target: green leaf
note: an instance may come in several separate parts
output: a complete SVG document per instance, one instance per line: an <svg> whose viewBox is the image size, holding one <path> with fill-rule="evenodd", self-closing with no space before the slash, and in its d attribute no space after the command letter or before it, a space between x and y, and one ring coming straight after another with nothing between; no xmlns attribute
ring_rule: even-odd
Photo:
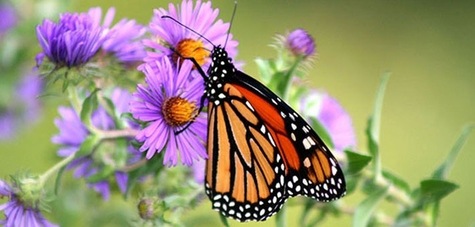
<svg viewBox="0 0 475 227"><path fill-rule="evenodd" d="M227 219L223 214L219 213L220 219L223 224L225 227L229 227L230 226L227 220Z"/></svg>
<svg viewBox="0 0 475 227"><path fill-rule="evenodd" d="M107 97L102 96L101 98L102 102L100 102L101 105L111 117L112 117L115 124L118 128L122 128L123 127L122 123L117 115L115 105L111 99Z"/></svg>
<svg viewBox="0 0 475 227"><path fill-rule="evenodd" d="M384 199L387 193L389 187L385 187L375 191L371 194L357 206L355 212L353 220L353 226L356 227L365 227L369 224L374 211L379 203L381 201Z"/></svg>
<svg viewBox="0 0 475 227"><path fill-rule="evenodd" d="M314 117L310 116L310 123L312 127L320 138L324 141L325 144L332 148L334 148L334 144L332 139L329 133L326 129L320 122L316 117Z"/></svg>
<svg viewBox="0 0 475 227"><path fill-rule="evenodd" d="M368 137L368 147L369 151L373 158L374 162L374 173L376 178L381 177L381 162L379 152L379 143L380 127L381 117L384 95L386 88L390 75L389 73L385 73L382 77L379 88L378 88L372 114L369 119L367 128L366 132Z"/></svg>
<svg viewBox="0 0 475 227"><path fill-rule="evenodd" d="M61 180L65 169L66 169L66 166L61 167L58 171L58 172L56 176L54 188L54 193L56 196L59 192L59 189L61 184Z"/></svg>
<svg viewBox="0 0 475 227"><path fill-rule="evenodd" d="M363 155L349 150L345 150L346 155L348 164L347 170L346 170L348 174L355 174L359 172L367 166L370 162L372 158L369 156Z"/></svg>
<svg viewBox="0 0 475 227"><path fill-rule="evenodd" d="M88 135L81 145L79 149L76 153L75 156L78 157L84 156L89 154L94 150L95 146L99 143L100 139L100 137L94 134L89 134L91 135Z"/></svg>
<svg viewBox="0 0 475 227"><path fill-rule="evenodd" d="M430 180L425 180L421 182L420 187L420 195L418 203L418 207L424 211L428 217L425 221L426 221L425 225L430 226L436 226L437 219L439 216L440 205L441 199L445 197L451 193L459 187L459 186L453 183L444 180L434 179L428 179Z"/></svg>
<svg viewBox="0 0 475 227"><path fill-rule="evenodd" d="M271 81L272 75L273 74L271 68L269 61L269 60L264 59L260 58L254 59L259 71L260 77L263 81L263 82L267 84L268 83Z"/></svg>
<svg viewBox="0 0 475 227"><path fill-rule="evenodd" d="M280 208L282 209L276 214L275 223L276 221L276 227L286 227L287 225L287 208L284 203L284 205Z"/></svg>
<svg viewBox="0 0 475 227"><path fill-rule="evenodd" d="M456 158L460 152L467 140L474 126L473 124L469 124L471 125L466 125L463 129L461 134L454 145L453 146L448 156L442 164L433 172L432 177L432 178L437 179L446 179L450 170L451 170Z"/></svg>
<svg viewBox="0 0 475 227"><path fill-rule="evenodd" d="M420 185L421 199L427 203L428 202L435 201L439 201L446 196L455 190L459 187L458 185L448 181L436 179L428 179L430 180L425 180L420 183Z"/></svg>
<svg viewBox="0 0 475 227"><path fill-rule="evenodd" d="M87 126L91 126L92 125L91 120L91 116L94 110L96 110L98 106L97 93L100 90L96 89L85 99L82 105L80 113L80 117L81 121L85 123Z"/></svg>
<svg viewBox="0 0 475 227"><path fill-rule="evenodd" d="M345 171L346 190L347 195L352 194L358 187L358 183L361 179L361 176L357 175L347 175Z"/></svg>

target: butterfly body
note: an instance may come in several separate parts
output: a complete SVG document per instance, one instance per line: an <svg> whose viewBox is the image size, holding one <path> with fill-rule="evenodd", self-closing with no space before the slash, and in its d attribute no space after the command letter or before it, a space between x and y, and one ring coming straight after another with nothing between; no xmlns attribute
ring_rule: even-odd
<svg viewBox="0 0 475 227"><path fill-rule="evenodd" d="M270 90L255 79L236 69L224 49L216 45L211 54L212 62L205 78L205 96L208 100L208 158L206 167L205 190L212 203L213 208L220 211L224 215L242 221L254 220L259 221L265 220L280 210L287 199L297 195L302 195L326 202L337 199L345 194L345 183L343 174L336 160L323 142L302 117Z"/></svg>

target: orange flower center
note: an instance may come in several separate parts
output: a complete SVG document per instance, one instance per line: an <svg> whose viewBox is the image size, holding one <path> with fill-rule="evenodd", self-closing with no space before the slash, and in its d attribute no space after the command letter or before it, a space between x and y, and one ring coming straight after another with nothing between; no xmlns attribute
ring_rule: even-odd
<svg viewBox="0 0 475 227"><path fill-rule="evenodd" d="M191 58L194 58L201 67L205 62L207 57L209 57L209 51L205 48L203 44L200 40L196 40L188 38L182 40L176 45L175 50L180 54L174 53L172 57L174 62L175 62L180 58L180 64L180 66L185 59L179 57Z"/></svg>
<svg viewBox="0 0 475 227"><path fill-rule="evenodd" d="M179 97L172 97L166 100L162 108L162 112L167 123L172 126L182 126L191 121L197 116L197 111L198 111L197 107L194 103L190 102L183 98Z"/></svg>

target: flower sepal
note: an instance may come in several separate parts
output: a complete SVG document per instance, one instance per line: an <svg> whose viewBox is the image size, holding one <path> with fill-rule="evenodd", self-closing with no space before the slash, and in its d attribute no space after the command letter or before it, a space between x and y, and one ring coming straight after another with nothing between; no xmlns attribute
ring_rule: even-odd
<svg viewBox="0 0 475 227"><path fill-rule="evenodd" d="M44 183L39 176L34 176L26 173L22 173L11 177L13 183L12 190L25 207L36 209L40 209L44 210L47 209L46 202L46 195L44 189Z"/></svg>

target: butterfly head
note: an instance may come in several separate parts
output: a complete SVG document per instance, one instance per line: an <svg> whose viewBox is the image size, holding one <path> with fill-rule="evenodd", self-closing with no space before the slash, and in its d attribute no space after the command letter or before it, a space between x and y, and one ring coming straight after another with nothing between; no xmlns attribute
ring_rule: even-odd
<svg viewBox="0 0 475 227"><path fill-rule="evenodd" d="M232 59L228 57L228 54L224 48L219 45L214 47L211 53L211 64L208 70L208 77L205 82L206 89L205 90L206 95L209 100L214 102L215 105L219 105L221 102L220 100L227 98L226 92L224 92L224 86L235 74L236 70L232 62Z"/></svg>

